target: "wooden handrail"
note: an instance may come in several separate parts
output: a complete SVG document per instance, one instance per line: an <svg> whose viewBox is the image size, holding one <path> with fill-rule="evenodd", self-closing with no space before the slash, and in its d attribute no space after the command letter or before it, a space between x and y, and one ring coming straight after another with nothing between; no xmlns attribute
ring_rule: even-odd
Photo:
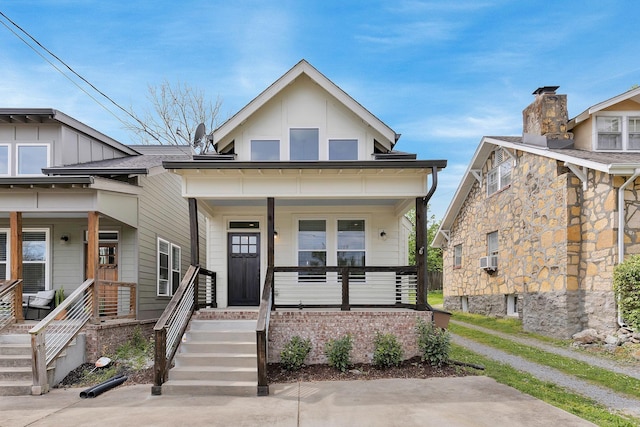
<svg viewBox="0 0 640 427"><path fill-rule="evenodd" d="M21 298L22 290L22 279L12 279L8 280L0 280L0 300L8 296L10 297L10 301L3 303L3 310L0 314L0 330L12 323L22 320L22 296ZM9 307L9 311L5 309Z"/></svg>
<svg viewBox="0 0 640 427"><path fill-rule="evenodd" d="M0 298L4 297L7 293L11 292L21 281L22 283L22 279L10 279L8 280L0 280Z"/></svg>
<svg viewBox="0 0 640 427"><path fill-rule="evenodd" d="M74 290L61 304L54 308L54 310L42 320L32 328L30 329L29 333L33 335L37 335L51 323L61 313L67 310L84 291L94 284L94 279L88 279L79 287Z"/></svg>
<svg viewBox="0 0 640 427"><path fill-rule="evenodd" d="M155 345L154 366L154 384L152 387L152 395L161 395L161 386L166 381L169 367L178 347L180 340L178 339L173 342L168 342L168 332L170 328L174 337L181 337L184 333L197 304L197 296L195 293L194 283L199 274L200 266L191 265L185 274L176 292L160 317L154 328ZM179 318L180 310L187 311L183 318Z"/></svg>
<svg viewBox="0 0 640 427"><path fill-rule="evenodd" d="M270 315L272 306L273 290L273 271L270 267L267 271L260 303L256 328L258 383L257 395L261 396L265 396L269 394L269 389L267 373L268 353L268 335Z"/></svg>

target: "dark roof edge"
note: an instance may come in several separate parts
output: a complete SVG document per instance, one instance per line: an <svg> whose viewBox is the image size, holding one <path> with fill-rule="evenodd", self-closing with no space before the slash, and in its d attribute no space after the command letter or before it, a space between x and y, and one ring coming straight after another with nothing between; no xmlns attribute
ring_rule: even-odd
<svg viewBox="0 0 640 427"><path fill-rule="evenodd" d="M430 168L435 167L441 169L447 167L447 160L387 160L365 161L299 161L289 162L275 161L247 162L212 160L199 160L197 161L164 161L162 164L165 169L386 169L384 168L397 169L407 168L411 169Z"/></svg>
<svg viewBox="0 0 640 427"><path fill-rule="evenodd" d="M149 172L147 168L68 168L61 167L57 168L42 168L43 173L53 176L87 175L93 175L97 176L102 175L145 175Z"/></svg>
<svg viewBox="0 0 640 427"><path fill-rule="evenodd" d="M0 185L6 185L10 184L19 185L27 185L31 184L35 185L46 184L93 184L93 177L86 175L75 175L73 176L44 176L22 177L8 177L0 178Z"/></svg>

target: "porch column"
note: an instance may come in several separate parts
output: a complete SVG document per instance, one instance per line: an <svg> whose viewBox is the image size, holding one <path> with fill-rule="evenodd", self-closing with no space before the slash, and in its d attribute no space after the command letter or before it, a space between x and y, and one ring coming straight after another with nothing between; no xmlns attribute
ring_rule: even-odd
<svg viewBox="0 0 640 427"><path fill-rule="evenodd" d="M198 266L200 265L199 241L199 231L198 216L197 199L193 198L188 199L189 210L190 232L190 261L191 265ZM194 304L196 311L199 307L199 275L196 275L194 282Z"/></svg>
<svg viewBox="0 0 640 427"><path fill-rule="evenodd" d="M275 200L272 196L267 199L267 271L272 271L275 264ZM275 308L274 278L271 282L271 286L272 310Z"/></svg>
<svg viewBox="0 0 640 427"><path fill-rule="evenodd" d="M99 261L98 257L99 245L99 213L95 211L90 211L88 214L87 250L86 279L94 279L93 294L93 320L96 321L99 316L99 299L97 277L97 273Z"/></svg>
<svg viewBox="0 0 640 427"><path fill-rule="evenodd" d="M10 231L11 235L10 242L11 265L10 278L13 279L23 279L22 230L22 212L10 212ZM22 303L23 285L22 283L16 287L15 298L15 316L16 322L22 322L24 319L22 308Z"/></svg>
<svg viewBox="0 0 640 427"><path fill-rule="evenodd" d="M427 265L426 261L427 255L426 211L426 204L423 198L416 198L416 244L415 253L417 272L416 308L419 311L426 311L427 274L426 273Z"/></svg>

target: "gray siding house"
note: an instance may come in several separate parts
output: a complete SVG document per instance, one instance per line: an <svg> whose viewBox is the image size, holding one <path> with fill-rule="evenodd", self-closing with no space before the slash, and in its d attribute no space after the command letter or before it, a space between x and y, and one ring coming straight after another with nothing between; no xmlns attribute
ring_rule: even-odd
<svg viewBox="0 0 640 427"><path fill-rule="evenodd" d="M105 303L101 303L100 315L106 318L123 317L141 320L157 318L166 306L190 262L189 202L182 197L180 178L162 168L162 161L191 158L189 147L163 146L127 146L54 109L5 109L0 109L0 280L16 277L14 258L22 252L21 274L23 295L34 295L39 291L64 289L67 296L87 279L87 244L92 218L97 221L98 259L97 281L107 281L113 285L111 290L103 290ZM23 250L12 253L12 236L17 236L20 229ZM40 314L27 312L30 319ZM203 230L200 241L205 242Z"/></svg>

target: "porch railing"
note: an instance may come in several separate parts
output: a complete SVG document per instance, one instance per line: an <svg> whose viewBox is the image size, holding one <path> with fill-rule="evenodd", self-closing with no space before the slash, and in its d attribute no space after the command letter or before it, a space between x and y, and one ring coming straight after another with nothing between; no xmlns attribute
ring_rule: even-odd
<svg viewBox="0 0 640 427"><path fill-rule="evenodd" d="M195 297L197 293L196 285L200 267L191 265L187 271L174 295L156 324L154 328L155 344L154 369L154 384L152 388L152 394L161 395L161 386L166 381L169 369L176 352L182 336L195 309Z"/></svg>
<svg viewBox="0 0 640 427"><path fill-rule="evenodd" d="M272 296L273 280L273 269L268 269L265 280L259 309L256 329L257 357L258 381L258 386L257 395L264 396L269 394L267 374L268 350L268 339L270 315L272 308L273 300Z"/></svg>
<svg viewBox="0 0 640 427"><path fill-rule="evenodd" d="M18 310L22 310L21 300L21 293L22 282L21 278L16 280L0 280L0 330L15 322Z"/></svg>
<svg viewBox="0 0 640 427"><path fill-rule="evenodd" d="M136 283L132 283L111 281L97 281L98 307L98 312L101 320L113 319L136 318Z"/></svg>
<svg viewBox="0 0 640 427"><path fill-rule="evenodd" d="M29 331L31 335L33 383L32 394L37 395L48 392L49 387L47 374L47 370L59 354L64 350L80 331L93 315L94 307L94 279L89 279L76 289L59 305L47 316Z"/></svg>
<svg viewBox="0 0 640 427"><path fill-rule="evenodd" d="M339 308L346 311L356 307L416 308L416 298L418 286L416 266L402 266L380 267L368 266L370 267L274 267L273 288L273 308Z"/></svg>

